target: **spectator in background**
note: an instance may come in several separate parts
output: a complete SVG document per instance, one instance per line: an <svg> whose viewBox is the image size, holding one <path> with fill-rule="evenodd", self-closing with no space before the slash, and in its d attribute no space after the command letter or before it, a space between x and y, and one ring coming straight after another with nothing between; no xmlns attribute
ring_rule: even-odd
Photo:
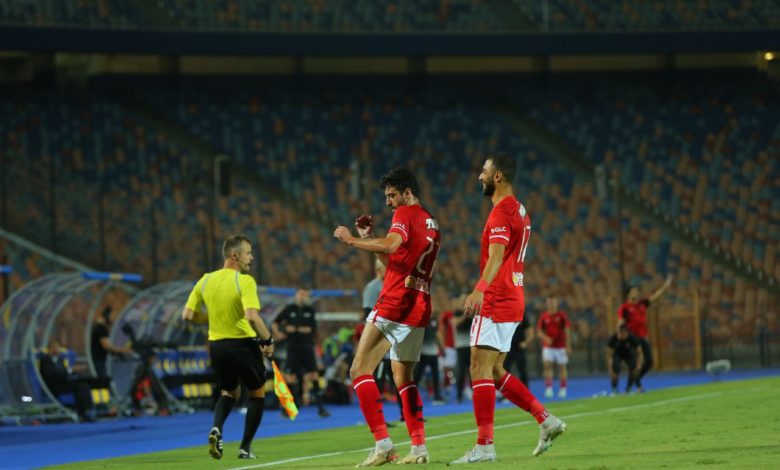
<svg viewBox="0 0 780 470"><path fill-rule="evenodd" d="M467 294L463 293L458 297L457 302L460 307L454 310L451 323L454 335L454 343L456 351L457 360L456 371L456 397L457 403L462 403L464 395L464 388L467 377L470 380L469 368L471 359L470 334L472 319L465 316L462 307L464 304ZM468 388L469 398L471 397L471 387Z"/></svg>
<svg viewBox="0 0 780 470"><path fill-rule="evenodd" d="M425 330L424 334L420 360L416 366L414 377L414 382L419 384L426 368L430 369L432 381L428 386L432 386L434 394L432 404L437 405L443 405L444 401L441 395L438 358L441 347L438 336L439 323L435 316L432 316L429 325Z"/></svg>
<svg viewBox="0 0 780 470"><path fill-rule="evenodd" d="M618 324L621 325L625 324L629 332L635 336L638 340L642 351L643 359L641 368L636 379L636 383L637 389L640 393L644 391L641 381L653 365L652 350L648 339L649 333L647 321L647 309L653 301L659 298L666 289L670 286L673 279L672 275L669 275L662 286L660 287L648 297L641 299L638 286L630 286L626 292L626 301L619 307L618 314Z"/></svg>
<svg viewBox="0 0 780 470"><path fill-rule="evenodd" d="M620 324L617 332L611 336L608 342L607 361L607 367L610 372L612 395L617 394L620 369L620 363L625 362L628 367L628 379L626 389L626 393L630 392L640 371L642 362L642 350L638 339L629 332L625 324Z"/></svg>
<svg viewBox="0 0 780 470"><path fill-rule="evenodd" d="M504 367L508 372L512 373L513 364L516 368L521 381L527 388L529 385L529 380L527 366L526 350L535 336L534 334L533 321L530 315L526 312L520 324L514 333L512 340L511 348L506 357Z"/></svg>
<svg viewBox="0 0 780 470"><path fill-rule="evenodd" d="M319 378L319 367L317 361L315 349L317 329L316 313L311 303L310 291L306 289L298 289L295 295L295 302L286 306L273 321L273 328L278 337L287 341L287 355L286 368L287 372L296 376L300 388L299 397L309 396L310 400L317 406L320 417L329 417L330 413L325 409L322 398L324 391L320 389Z"/></svg>
<svg viewBox="0 0 780 470"><path fill-rule="evenodd" d="M132 349L128 347L122 348L113 345L109 339L112 321L111 316L112 308L108 306L104 308L101 314L96 316L94 320L95 324L92 330L90 344L92 360L95 368L96 376L102 378L107 377L106 361L109 353L126 357L132 356Z"/></svg>
<svg viewBox="0 0 780 470"><path fill-rule="evenodd" d="M48 347L48 351L39 356L39 368L42 379L52 394L59 399L63 395L69 393L73 394L75 408L80 422L91 422L95 420L89 413L93 406L90 387L86 382L79 380L78 376L73 373L72 364L68 364L64 356L67 350L59 345L56 340L51 340Z"/></svg>
<svg viewBox="0 0 780 470"><path fill-rule="evenodd" d="M460 305L450 305L451 308L441 314L439 322L439 332L438 330L439 341L443 346L443 358L442 362L443 374L443 382L445 390L449 390L450 385L454 383L454 374L457 367L457 352L455 348L455 338L454 329L452 324L454 312ZM453 299L452 302L457 302L457 299Z"/></svg>
<svg viewBox="0 0 780 470"><path fill-rule="evenodd" d="M550 295L546 300L547 310L541 314L537 326L537 333L543 344L542 357L544 369L545 391L545 396L549 398L553 396L553 378L555 365L559 366L559 375L560 385L558 398L567 398L567 370L568 358L571 353L571 326L567 314L559 309L558 299Z"/></svg>

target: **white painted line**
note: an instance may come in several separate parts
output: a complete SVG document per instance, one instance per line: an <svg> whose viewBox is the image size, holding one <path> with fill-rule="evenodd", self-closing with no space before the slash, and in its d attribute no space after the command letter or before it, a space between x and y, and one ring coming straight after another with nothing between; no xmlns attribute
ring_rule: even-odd
<svg viewBox="0 0 780 470"><path fill-rule="evenodd" d="M727 393L744 393L744 390L735 390L728 392L714 392L634 405L630 405L600 410L572 414L560 417L566 420L599 415L605 413L617 413L625 411L649 408L683 402L711 398L723 395ZM343 455L362 452L369 452L373 447L368 448L319 454L282 460L249 466L232 468L227 470L247 470L303 461L327 457ZM430 441L468 434L472 434L476 432L476 428L432 436L427 436L425 441ZM533 421L527 420L501 425L495 426L495 429L504 429L534 424L537 424ZM398 446L410 444L409 440L395 444ZM754 387L749 390L764 390L768 387ZM532 443L528 443L530 447Z"/></svg>

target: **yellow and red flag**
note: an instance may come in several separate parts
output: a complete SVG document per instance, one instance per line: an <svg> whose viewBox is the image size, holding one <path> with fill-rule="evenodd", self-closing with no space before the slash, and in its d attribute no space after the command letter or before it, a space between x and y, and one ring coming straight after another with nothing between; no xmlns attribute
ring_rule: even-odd
<svg viewBox="0 0 780 470"><path fill-rule="evenodd" d="M275 362L276 361L272 361L272 366L274 374L274 391L279 400L280 404L286 412L290 419L294 420L297 416L299 412L294 400L293 396L280 371Z"/></svg>

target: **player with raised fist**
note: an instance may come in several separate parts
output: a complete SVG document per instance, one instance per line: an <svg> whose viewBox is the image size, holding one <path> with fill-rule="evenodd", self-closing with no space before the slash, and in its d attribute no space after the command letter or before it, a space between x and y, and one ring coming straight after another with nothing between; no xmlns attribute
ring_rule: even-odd
<svg viewBox="0 0 780 470"><path fill-rule="evenodd" d="M411 453L398 463L421 464L430 462L426 446L421 397L413 380L414 366L420 359L424 330L430 321L431 313L430 289L435 261L439 250L440 236L438 222L419 202L419 185L413 173L405 168L397 168L381 178L380 185L385 195L386 203L394 212L391 226L386 237L374 237L372 233L373 218L369 215L359 216L355 224L360 237L354 237L346 226L338 226L333 236L346 245L374 253L387 270L381 292L374 308L367 317L365 329L360 339L350 371L354 388L367 423L375 439L375 447L359 467L378 466L398 459L398 453L390 439L382 410L382 401L372 373L389 350L394 380L401 396L404 419L411 439Z"/></svg>

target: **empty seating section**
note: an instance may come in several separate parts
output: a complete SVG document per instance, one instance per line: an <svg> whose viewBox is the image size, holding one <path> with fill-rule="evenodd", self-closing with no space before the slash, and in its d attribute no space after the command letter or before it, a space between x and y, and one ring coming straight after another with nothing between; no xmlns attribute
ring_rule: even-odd
<svg viewBox="0 0 780 470"><path fill-rule="evenodd" d="M54 26L127 29L182 29L202 31L288 32L399 33L416 32L473 33L519 31L626 31L701 30L747 28L770 28L780 26L780 14L776 0L713 0L694 2L674 0L661 0L628 2L567 0L386 0L367 1L331 0L282 0L270 2L260 2L249 0L162 0L158 2L127 2L119 0L71 0L55 1L0 2L0 23L35 26Z"/></svg>
<svg viewBox="0 0 780 470"><path fill-rule="evenodd" d="M262 284L360 289L372 276L371 257L333 241L334 223L349 225L362 212L374 213L378 234L386 230L391 214L377 185L378 178L393 166L408 165L419 175L423 202L439 220L444 234L434 291L439 306L447 294L471 287L478 275L480 233L490 207L477 181L483 156L502 150L518 157L517 195L531 213L533 233L528 255L526 282L531 311L538 311L544 295L559 294L572 311L602 311L606 299L620 302L619 222L612 201L598 199L592 186L533 145L508 122L477 99L456 97L446 90L410 93L378 88L371 91L295 91L239 82L230 87L148 91L145 95L161 113L239 164L229 196L216 198L212 216L216 243L227 234L244 233L256 243L254 271ZM621 181L668 211L677 221L694 226L702 238L759 267L777 269L774 259L778 238L778 129L771 116L778 113L768 88L749 79L739 88L713 82L704 84L682 79L666 91L642 83L598 85L598 80L580 76L575 80L552 83L546 92L523 94L522 108L593 162L619 169ZM4 99L0 107L9 118L0 123L0 137L14 159L11 193L20 196L9 227L49 246L51 194L41 193L53 176L58 247L80 261L97 263L99 210L83 200L98 200L104 182L106 261L111 269L142 272L148 277L152 269L151 238L157 237L157 280L194 278L219 261L208 257L210 167L178 142L108 99L63 96L49 92ZM625 274L647 293L661 283L666 273L677 273L670 303L689 301L696 290L712 333L752 335L758 326L777 321L759 313L777 305L777 299L741 281L634 213L623 217ZM607 328L601 316L592 326L598 332ZM283 203L276 193L292 196L296 203Z"/></svg>
<svg viewBox="0 0 780 470"><path fill-rule="evenodd" d="M512 0L513 4L523 12L545 31L656 31L679 30L702 30L771 27L780 26L780 13L777 2L773 0L713 0L698 2L692 2L673 0L662 0L623 2L617 2L610 0L551 0L547 1L525 0Z"/></svg>
<svg viewBox="0 0 780 470"><path fill-rule="evenodd" d="M147 23L140 9L131 2L120 0L44 0L42 1L16 1L0 2L0 24L12 24L34 26L75 26L95 28L137 28Z"/></svg>
<svg viewBox="0 0 780 470"><path fill-rule="evenodd" d="M99 98L71 97L57 93L36 93L28 92L4 97L0 106L6 118L0 125L0 137L14 165L8 165L8 191L15 196L14 205L9 211L9 225L31 240L98 269L137 272L149 275L152 207L157 213L159 246L191 253L193 233L198 233L196 217L185 217L190 199L185 192L194 178L182 170L193 166L163 134L150 129L128 115L117 105ZM162 272L168 277L189 276L191 270L178 259L172 267L170 258L162 252L159 256ZM105 261L100 260L101 193L102 197Z"/></svg>
<svg viewBox="0 0 780 470"><path fill-rule="evenodd" d="M391 0L352 2L345 0L324 1L310 0L285 0L274 2L259 2L235 0L221 0L210 2L203 2L192 0L166 0L159 5L176 26L189 29L293 32L357 32L470 31L488 31L498 24L497 16L486 2L477 0L412 0L399 2Z"/></svg>
<svg viewBox="0 0 780 470"><path fill-rule="evenodd" d="M638 192L684 226L688 226L707 243L771 275L780 276L780 263L776 263L776 247L780 241L780 219L777 202L780 198L780 165L777 154L780 137L780 126L772 116L779 115L777 93L770 84L759 79L736 77L703 83L700 76L681 80L671 87L658 87L657 82L597 86L598 79L574 82L565 81L552 86L547 96L530 107L529 114L541 124L566 139L572 148L586 156L593 163L603 163L608 171L617 170L623 185Z"/></svg>

